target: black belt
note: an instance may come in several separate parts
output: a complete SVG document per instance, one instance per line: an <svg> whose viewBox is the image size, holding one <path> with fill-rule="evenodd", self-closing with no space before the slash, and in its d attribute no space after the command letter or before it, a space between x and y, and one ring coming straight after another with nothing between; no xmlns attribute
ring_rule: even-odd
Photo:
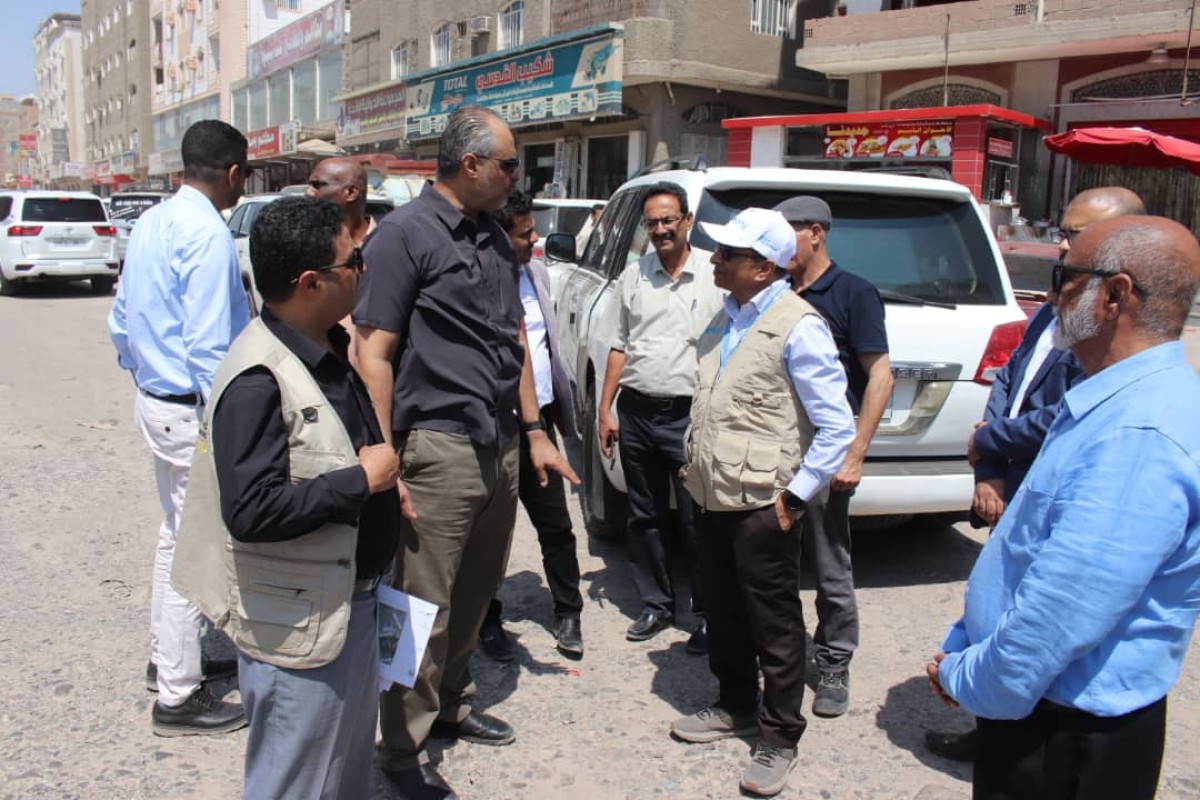
<svg viewBox="0 0 1200 800"><path fill-rule="evenodd" d="M661 411L690 411L692 396L669 396L661 397L648 395L628 387L622 387L622 395L627 401L639 407Z"/></svg>
<svg viewBox="0 0 1200 800"><path fill-rule="evenodd" d="M199 395L195 393L183 394L174 394L160 395L141 389L142 393L149 397L165 402L180 405L195 406L199 404Z"/></svg>

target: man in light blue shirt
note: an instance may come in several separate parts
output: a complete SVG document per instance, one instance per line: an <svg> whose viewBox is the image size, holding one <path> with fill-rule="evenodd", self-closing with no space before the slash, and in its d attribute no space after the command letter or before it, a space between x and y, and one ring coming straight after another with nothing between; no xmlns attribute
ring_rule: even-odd
<svg viewBox="0 0 1200 800"><path fill-rule="evenodd" d="M153 732L165 736L227 732L246 725L241 705L220 702L208 691L203 678L229 677L236 671L236 660L201 664L201 617L197 608L176 593L169 582L177 529L198 429L199 409L209 396L214 372L232 341L250 320L248 299L242 285L232 236L220 213L238 203L247 173L247 141L241 133L225 123L208 119L191 126L183 137L184 185L175 196L145 212L131 235L123 272L108 322L120 366L130 371L136 385L135 422L154 454L156 481L165 518L159 530L151 598L151 661L147 669L147 683L159 694L152 713Z"/></svg>
<svg viewBox="0 0 1200 800"><path fill-rule="evenodd" d="M1152 798L1156 791L1165 734L1166 695L1177 679L1200 606L1200 430L1193 417L1200 404L1200 382L1178 341L1200 281L1200 246L1185 227L1158 217L1124 217L1089 225L1054 271L1050 298L1059 314L1054 346L1073 351L1088 379L1069 390L1040 452L977 561L968 584L965 609L927 670L934 692L980 716L974 798Z"/></svg>

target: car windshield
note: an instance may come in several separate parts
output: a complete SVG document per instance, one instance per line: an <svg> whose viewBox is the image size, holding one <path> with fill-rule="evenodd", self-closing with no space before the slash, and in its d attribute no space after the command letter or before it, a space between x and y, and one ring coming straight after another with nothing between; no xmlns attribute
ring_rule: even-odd
<svg viewBox="0 0 1200 800"><path fill-rule="evenodd" d="M833 191L819 193L831 206L834 223L828 241L830 255L838 265L871 281L879 289L931 302L984 305L1005 303L999 270L982 223L971 204L943 199ZM742 208L753 206L771 208L785 199L804 192L794 189L740 189L704 193L696 213L697 221L724 224ZM690 242L701 248L713 250L716 245L698 226L694 226Z"/></svg>
<svg viewBox="0 0 1200 800"><path fill-rule="evenodd" d="M545 237L552 233L560 232L575 235L579 233L590 213L590 207L584 206L541 206L535 205L533 213L536 229L540 237Z"/></svg>
<svg viewBox="0 0 1200 800"><path fill-rule="evenodd" d="M22 211L22 220L29 222L106 222L107 218L99 198L57 197L30 197L25 200Z"/></svg>

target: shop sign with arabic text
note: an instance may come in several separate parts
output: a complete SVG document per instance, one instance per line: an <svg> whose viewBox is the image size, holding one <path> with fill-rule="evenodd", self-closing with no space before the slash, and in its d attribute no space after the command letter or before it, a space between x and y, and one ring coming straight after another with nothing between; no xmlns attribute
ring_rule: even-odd
<svg viewBox="0 0 1200 800"><path fill-rule="evenodd" d="M524 52L518 55L470 67L417 77L407 88L406 138L413 140L430 139L440 135L450 114L460 105L479 104L491 108L512 127L620 114L622 105L623 41L617 31L606 31L598 36Z"/></svg>
<svg viewBox="0 0 1200 800"><path fill-rule="evenodd" d="M846 124L826 126L824 140L824 158L915 158L934 159L951 158L952 152L954 122L950 121L932 121L934 122Z"/></svg>
<svg viewBox="0 0 1200 800"><path fill-rule="evenodd" d="M398 84L367 93L340 102L336 118L336 128L338 137L352 137L394 130L398 136L403 136L405 121L406 86Z"/></svg>
<svg viewBox="0 0 1200 800"><path fill-rule="evenodd" d="M343 21L342 2L332 2L322 8L281 29L248 47L248 78L253 79L315 55L338 44L342 36Z"/></svg>

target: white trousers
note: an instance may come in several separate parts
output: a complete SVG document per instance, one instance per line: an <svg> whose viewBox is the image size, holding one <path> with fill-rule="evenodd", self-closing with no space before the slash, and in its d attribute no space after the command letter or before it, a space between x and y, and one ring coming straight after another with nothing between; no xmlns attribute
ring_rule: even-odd
<svg viewBox="0 0 1200 800"><path fill-rule="evenodd" d="M201 653L202 618L198 608L179 595L169 584L177 533L182 511L190 467L198 434L198 410L193 407L165 402L138 392L135 402L135 423L147 442L155 459L155 476L164 519L159 531L153 571L151 606L151 659L157 667L158 702L167 707L180 705L200 687L202 680Z"/></svg>

